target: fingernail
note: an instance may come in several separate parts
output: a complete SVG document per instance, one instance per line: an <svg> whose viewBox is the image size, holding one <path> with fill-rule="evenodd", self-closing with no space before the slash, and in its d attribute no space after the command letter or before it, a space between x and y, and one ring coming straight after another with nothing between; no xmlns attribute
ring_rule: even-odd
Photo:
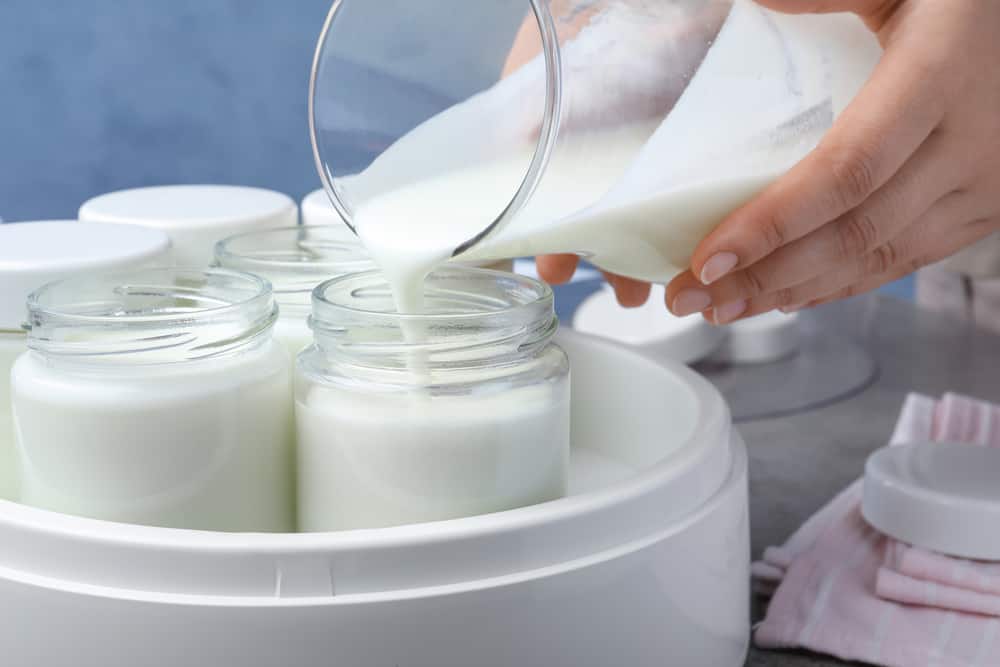
<svg viewBox="0 0 1000 667"><path fill-rule="evenodd" d="M782 313L786 314L790 314L798 311L804 308L806 304L795 304L795 305L780 307L779 309Z"/></svg>
<svg viewBox="0 0 1000 667"><path fill-rule="evenodd" d="M746 301L741 301L731 302L723 305L715 309L713 313L713 317L715 324L726 324L734 320L743 314L746 310L748 305Z"/></svg>
<svg viewBox="0 0 1000 667"><path fill-rule="evenodd" d="M738 258L734 253L728 252L722 252L714 255L707 260L703 267L701 272L700 281L705 285L709 285L723 277L735 268L738 262Z"/></svg>
<svg viewBox="0 0 1000 667"><path fill-rule="evenodd" d="M683 317L704 311L711 306L711 298L708 292L704 290L694 289L684 289L677 294L672 303L671 310L674 315Z"/></svg>

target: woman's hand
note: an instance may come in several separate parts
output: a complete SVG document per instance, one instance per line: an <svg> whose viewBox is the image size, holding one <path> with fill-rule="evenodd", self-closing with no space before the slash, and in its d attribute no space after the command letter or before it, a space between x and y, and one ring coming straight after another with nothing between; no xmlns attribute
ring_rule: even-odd
<svg viewBox="0 0 1000 667"><path fill-rule="evenodd" d="M944 258L1000 229L1000 1L970 0L758 0L771 9L796 13L853 11L877 34L885 52L870 80L812 153L748 204L733 213L696 248L690 270L677 277L667 288L667 304L677 316L701 312L712 322L722 324L777 308L788 311L866 292ZM539 265L542 276L562 277L571 265L567 258L553 258ZM640 288L629 282L618 287L629 301L641 297Z"/></svg>

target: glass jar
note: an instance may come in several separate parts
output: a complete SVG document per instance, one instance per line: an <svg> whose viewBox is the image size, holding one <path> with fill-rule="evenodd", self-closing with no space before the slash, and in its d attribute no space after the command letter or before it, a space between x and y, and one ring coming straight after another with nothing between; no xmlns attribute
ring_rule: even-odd
<svg viewBox="0 0 1000 667"><path fill-rule="evenodd" d="M16 361L12 373L13 410L18 436L22 502L50 510L108 520L168 527L231 531L288 531L294 529L293 450L293 415L288 397L291 389L285 350L270 337L277 310L268 282L255 276L226 270L151 269L50 283L28 297L28 351Z"/></svg>
<svg viewBox="0 0 1000 667"><path fill-rule="evenodd" d="M14 436L13 421L10 408L11 403L10 392L10 370L13 366L15 359L27 349L26 335L24 331L0 329L0 380L0 499L14 499L17 495L17 468L16 449L13 442Z"/></svg>
<svg viewBox="0 0 1000 667"><path fill-rule="evenodd" d="M48 282L96 271L116 271L141 267L168 264L170 257L170 240L162 232L122 225L87 223L75 221L34 221L0 225L0 499L17 499L17 475L16 452L9 390L11 369L16 358L27 350L27 338L23 325L25 318L25 303L30 293Z"/></svg>
<svg viewBox="0 0 1000 667"><path fill-rule="evenodd" d="M550 288L529 278L488 270L455 266L438 270L425 281L426 314L397 315L385 280L377 271L347 276L323 283L314 290L311 323L316 342L299 355L296 376L296 411L299 470L299 529L309 531L367 528L440 520L504 510L556 499L566 492L570 440L568 362L565 354L551 339L557 327Z"/></svg>
<svg viewBox="0 0 1000 667"><path fill-rule="evenodd" d="M814 147L833 120L834 63L843 71L844 54L831 52L829 40L818 38L813 18L774 13L749 0L520 0L456 3L439 0L385 6L361 0L340 0L332 5L314 59L309 109L314 154L323 185L343 220L362 235L373 254L401 239L407 249L417 242L439 262L454 256L471 262L550 253L579 253L604 270L655 282L666 282L687 267L694 248L724 217L756 195Z"/></svg>
<svg viewBox="0 0 1000 667"><path fill-rule="evenodd" d="M291 359L312 342L312 335L307 322L311 309L311 292L320 282L345 274L372 270L375 266L361 245L345 225L332 226L297 226L265 231L240 234L221 241L215 246L215 264L230 269L244 271L263 277L271 283L275 299L279 306L279 314L274 329L274 338L285 345L291 354Z"/></svg>

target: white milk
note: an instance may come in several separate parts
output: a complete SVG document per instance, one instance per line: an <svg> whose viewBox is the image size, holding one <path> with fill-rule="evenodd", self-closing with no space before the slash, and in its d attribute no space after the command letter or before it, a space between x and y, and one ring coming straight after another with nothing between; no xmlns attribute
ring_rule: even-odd
<svg viewBox="0 0 1000 667"><path fill-rule="evenodd" d="M15 364L13 374L15 418L20 440L21 500L25 504L66 513L137 524L230 531L289 531L295 528L292 503L293 427L288 398L291 391L284 349L270 341L257 350L229 358L179 364L177 368L121 368L109 377L90 369L75 371L54 368L35 352L25 354Z"/></svg>
<svg viewBox="0 0 1000 667"><path fill-rule="evenodd" d="M433 273L424 286L427 312L408 329L396 312L384 278L376 272L346 277L323 284L315 293L312 322L317 342L298 357L295 389L299 471L299 528L306 531L366 528L448 519L509 509L559 498L566 492L569 455L569 366L564 352L550 340L556 325L550 290L532 279L453 265ZM420 340L412 341L413 330L421 333Z"/></svg>
<svg viewBox="0 0 1000 667"><path fill-rule="evenodd" d="M30 293L50 281L89 273L170 263L170 240L161 232L127 226L66 221L38 221L0 225L0 499L15 500L17 496L16 456L9 390L11 369L16 358L27 350L27 338L22 328L26 318L26 301Z"/></svg>
<svg viewBox="0 0 1000 667"><path fill-rule="evenodd" d="M588 210L568 218L558 219L558 212L572 209L580 193L607 188L628 164L614 159L630 152L621 141L645 136L644 128L637 128L631 138L625 132L588 139L608 141L608 161L593 168L559 169L553 172L562 183L550 180L547 189L520 218L460 256L464 259L489 259L563 252L579 252L604 269L645 280L665 283L687 267L692 250L723 218L762 190L786 169L787 164L758 168L748 173L724 173L673 189L642 196L604 208ZM420 313L421 280L436 266L448 260L453 250L478 231L462 222L476 219L485 202L497 199L496 180L510 174L502 170L512 162L457 173L401 189L372 201L358 212L360 236L391 282L401 312ZM417 222L417 212L438 208L432 202L448 200L448 208Z"/></svg>
<svg viewBox="0 0 1000 667"><path fill-rule="evenodd" d="M296 355L313 342L312 333L308 326L305 316L288 315L279 318L276 322L274 328L274 339L286 348L290 361L293 365Z"/></svg>
<svg viewBox="0 0 1000 667"><path fill-rule="evenodd" d="M8 333L0 331L0 499L15 499L17 494L17 463L13 424L10 406L10 372L17 357L27 350L26 337L19 333Z"/></svg>
<svg viewBox="0 0 1000 667"><path fill-rule="evenodd" d="M569 447L569 390L566 382L557 385L526 387L488 395L426 396L407 394L369 394L332 387L313 386L307 395L297 400L300 530L309 531L366 528L447 519L505 510L556 499L566 494Z"/></svg>
<svg viewBox="0 0 1000 667"><path fill-rule="evenodd" d="M83 277L50 283L29 296L29 349L13 364L11 391L19 468L21 502L41 508L100 519L166 527L231 531L289 531L294 529L294 414L286 349L270 337L277 311L269 283L252 275L223 270L147 269Z"/></svg>
<svg viewBox="0 0 1000 667"><path fill-rule="evenodd" d="M562 252L579 252L602 268L643 280L666 282L687 266L693 249L725 216L752 198L813 147L831 119L828 63L790 28L789 19L764 10L745 0L738 0L693 78L664 120L600 129L568 128L562 132L535 195L507 223L459 257L467 261ZM534 136L529 132L499 152L491 136L480 139L482 120L474 115L499 112L490 105L495 90L496 100L507 100L504 80L491 91L478 95L417 127L350 182L360 199L355 222L363 242L391 281L400 312L420 312L420 281L435 266L450 259L456 249L485 229L518 187L534 149ZM485 156L483 161L450 157L451 151ZM430 176L421 179L418 172L424 164Z"/></svg>
<svg viewBox="0 0 1000 667"><path fill-rule="evenodd" d="M362 242L391 282L400 312L419 313L423 279L436 266L448 260L457 247L483 229L485 213L502 209L512 189L497 187L498 183L515 183L523 178L523 166L530 155L521 154L502 161L483 164L476 168L453 172L392 190L369 201L357 211L357 228ZM507 243L490 240L491 251L478 248L464 255L461 259L495 259L530 254L525 252L505 253L513 244L525 246L524 229L530 237L555 216L572 211L578 205L580 192L604 192L626 171L634 154L642 147L655 127L645 125L604 132L593 132L581 137L587 148L604 154L602 162L577 161L577 151L564 151L557 155L550 170L549 184L531 203L530 211L503 230L503 239L514 239Z"/></svg>

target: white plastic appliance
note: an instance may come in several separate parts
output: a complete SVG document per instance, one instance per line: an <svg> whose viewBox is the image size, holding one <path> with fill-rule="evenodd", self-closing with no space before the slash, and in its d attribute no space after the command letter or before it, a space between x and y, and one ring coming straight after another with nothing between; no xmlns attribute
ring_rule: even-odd
<svg viewBox="0 0 1000 667"><path fill-rule="evenodd" d="M100 665L104 667L328 666L359 667L663 666L736 667L744 663L749 638L747 455L720 394L704 380L676 362L655 362L616 344L566 331L560 338L573 361L573 466L571 496L537 506L459 520L375 530L317 534L229 534L152 528L87 520L0 501L0 653L4 667Z"/></svg>

